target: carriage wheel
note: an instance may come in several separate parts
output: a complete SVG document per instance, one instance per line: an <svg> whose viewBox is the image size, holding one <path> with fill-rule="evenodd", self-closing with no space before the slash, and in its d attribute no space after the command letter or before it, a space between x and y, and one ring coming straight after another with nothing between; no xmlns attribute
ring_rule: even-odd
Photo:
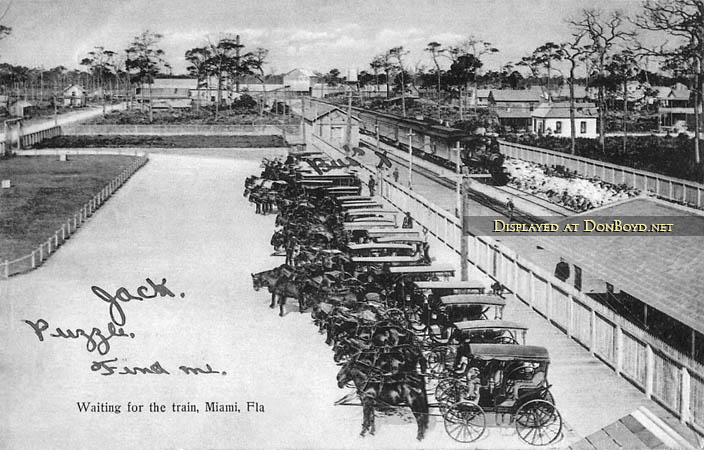
<svg viewBox="0 0 704 450"><path fill-rule="evenodd" d="M399 324L405 324L406 322L405 314L400 309L396 308L389 308L386 312L388 319Z"/></svg>
<svg viewBox="0 0 704 450"><path fill-rule="evenodd" d="M447 434L458 442L467 443L475 441L483 435L486 429L486 417L481 407L474 403L469 401L462 401L449 406L447 411L444 415L444 424Z"/></svg>
<svg viewBox="0 0 704 450"><path fill-rule="evenodd" d="M446 347L438 347L431 350L427 357L428 368L432 376L438 376L445 372L446 369L448 350Z"/></svg>
<svg viewBox="0 0 704 450"><path fill-rule="evenodd" d="M419 308L410 308L406 315L406 319L410 326L412 330L420 332L425 331L427 326L422 320L423 311Z"/></svg>
<svg viewBox="0 0 704 450"><path fill-rule="evenodd" d="M455 378L444 378L439 381L436 387L435 392L436 401L438 402L441 413L445 415L451 405L459 402L465 398L467 393L467 385L462 380Z"/></svg>
<svg viewBox="0 0 704 450"><path fill-rule="evenodd" d="M560 437L562 426L562 418L555 406L551 403L545 400L533 400L526 403L519 408L514 417L516 430L520 438L525 442L532 445L539 446L547 445L552 443Z"/></svg>
<svg viewBox="0 0 704 450"><path fill-rule="evenodd" d="M553 396L549 389L546 389L545 392L543 399L553 405L555 405L555 401Z"/></svg>

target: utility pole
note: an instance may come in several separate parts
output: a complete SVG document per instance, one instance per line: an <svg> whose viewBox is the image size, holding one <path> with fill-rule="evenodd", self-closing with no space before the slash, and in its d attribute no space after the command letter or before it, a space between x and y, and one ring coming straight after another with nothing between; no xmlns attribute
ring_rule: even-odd
<svg viewBox="0 0 704 450"><path fill-rule="evenodd" d="M468 281L468 248L469 222L468 217L469 207L467 193L469 189L469 178L463 172L458 184L461 186L460 196L461 194L461 218L460 216L462 226L461 231L461 246L460 250L461 264L461 281Z"/></svg>
<svg viewBox="0 0 704 450"><path fill-rule="evenodd" d="M350 84L348 87L349 91L348 92L348 99L347 118L346 125L345 138L344 142L349 150L351 145L352 121L352 87Z"/></svg>
<svg viewBox="0 0 704 450"><path fill-rule="evenodd" d="M461 188L462 181L461 170L462 169L460 156L462 148L458 140L455 147L456 151L456 157L455 161L456 167L456 202L455 215L461 218L462 201Z"/></svg>
<svg viewBox="0 0 704 450"><path fill-rule="evenodd" d="M407 135L409 140L409 161L408 182L408 186L411 191L412 189L412 180L413 158L413 153L412 149L413 139L414 134L412 129L409 129L409 131Z"/></svg>

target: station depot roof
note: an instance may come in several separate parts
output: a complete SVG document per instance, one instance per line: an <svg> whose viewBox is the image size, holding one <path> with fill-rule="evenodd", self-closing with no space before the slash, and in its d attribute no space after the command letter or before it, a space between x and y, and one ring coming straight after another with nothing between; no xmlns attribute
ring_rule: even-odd
<svg viewBox="0 0 704 450"><path fill-rule="evenodd" d="M582 225L586 219L608 223L615 219L630 223L673 223L673 233L617 233L541 234L537 238L546 249L581 267L585 273L607 282L701 333L704 333L704 271L704 213L688 208L647 197L636 197L599 208L557 222L562 228L562 223L577 223Z"/></svg>

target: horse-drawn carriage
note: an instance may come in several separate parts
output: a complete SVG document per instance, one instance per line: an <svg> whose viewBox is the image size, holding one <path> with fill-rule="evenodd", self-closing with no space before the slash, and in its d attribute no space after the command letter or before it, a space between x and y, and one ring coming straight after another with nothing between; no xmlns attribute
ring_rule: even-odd
<svg viewBox="0 0 704 450"><path fill-rule="evenodd" d="M506 302L501 296L493 294L458 294L439 297L433 296L413 297L412 302L406 309L408 320L411 327L426 341L444 344L450 342L453 336L456 322L476 320L501 319Z"/></svg>
<svg viewBox="0 0 704 450"><path fill-rule="evenodd" d="M454 369L457 357L458 347L465 344L515 344L526 345L527 326L515 322L502 320L469 320L454 323L449 333L449 341L440 343L432 342L430 349L427 353L428 368L433 376L437 378L443 378Z"/></svg>
<svg viewBox="0 0 704 450"><path fill-rule="evenodd" d="M523 441L532 445L547 445L556 441L560 436L562 428L562 418L554 403L547 379L548 366L550 361L548 352L544 347L506 344L469 344L465 354L457 357L464 360L462 364L463 371L441 381L436 388L436 399L442 412L447 433L455 440L466 443L476 441L485 433L487 425L486 413L493 413L498 426L515 426L517 434Z"/></svg>

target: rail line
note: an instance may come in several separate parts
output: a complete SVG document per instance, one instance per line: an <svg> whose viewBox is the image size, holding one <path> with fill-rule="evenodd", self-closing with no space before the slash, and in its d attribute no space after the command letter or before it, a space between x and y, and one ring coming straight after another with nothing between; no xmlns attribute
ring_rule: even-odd
<svg viewBox="0 0 704 450"><path fill-rule="evenodd" d="M501 202L487 195L474 190L470 189L467 195L474 202L490 209L504 216L508 216L506 206ZM443 177L432 171L424 167L415 165L413 171L440 185L449 189L455 189L455 182ZM519 223L523 223L527 224L534 223L546 223L546 220L520 210L515 210L513 220ZM391 153L386 156L397 164L403 167L408 167L408 163L405 159ZM364 147L371 149L375 148L374 144L360 138L360 144ZM524 192L521 198L536 204L544 208L545 206L526 197ZM501 188L502 191L511 196L516 196L515 192L511 192ZM555 212L555 214L564 215L560 213Z"/></svg>

